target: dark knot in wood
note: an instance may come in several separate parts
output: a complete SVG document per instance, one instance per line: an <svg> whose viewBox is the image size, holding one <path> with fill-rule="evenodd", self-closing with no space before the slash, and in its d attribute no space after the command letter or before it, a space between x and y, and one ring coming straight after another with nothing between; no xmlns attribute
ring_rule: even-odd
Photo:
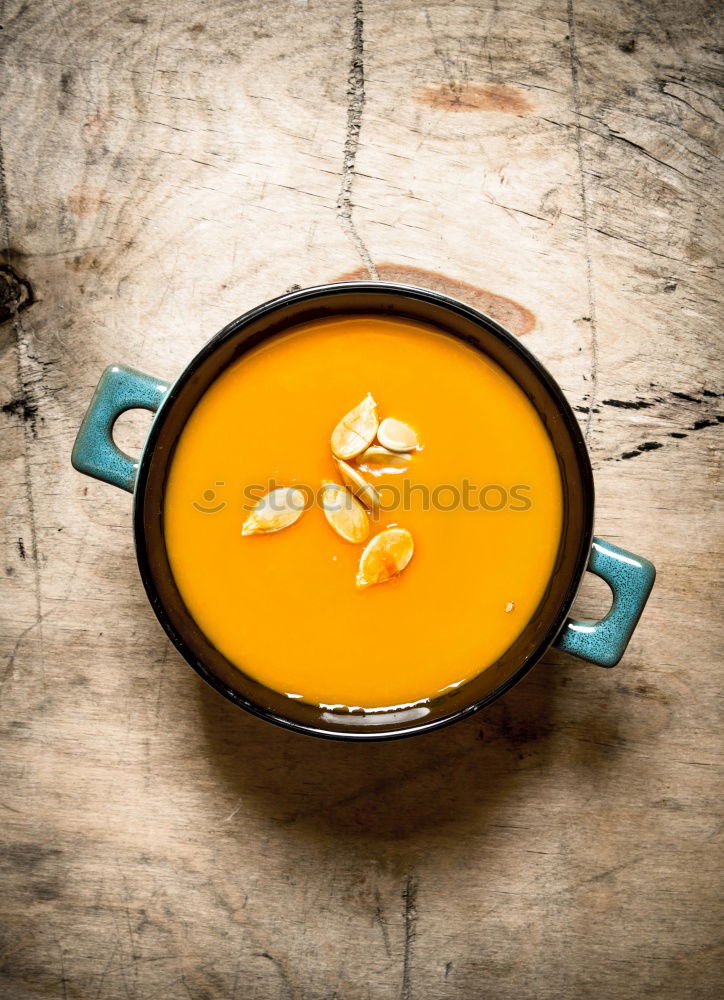
<svg viewBox="0 0 724 1000"><path fill-rule="evenodd" d="M8 264L0 264L0 323L5 322L33 304L35 297L30 282L23 278Z"/></svg>

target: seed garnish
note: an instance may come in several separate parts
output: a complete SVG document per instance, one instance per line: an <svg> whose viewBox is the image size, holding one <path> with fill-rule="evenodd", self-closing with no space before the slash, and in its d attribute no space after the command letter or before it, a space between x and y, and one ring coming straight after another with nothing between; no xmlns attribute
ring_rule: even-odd
<svg viewBox="0 0 724 1000"><path fill-rule="evenodd" d="M354 408L346 414L336 426L331 437L331 446L334 456L339 459L348 460L360 454L373 442L378 429L378 420L376 404L370 393Z"/></svg>
<svg viewBox="0 0 724 1000"><path fill-rule="evenodd" d="M382 446L393 452L409 452L419 449L418 436L412 427L397 419L388 417L381 422L377 431L377 439Z"/></svg>
<svg viewBox="0 0 724 1000"><path fill-rule="evenodd" d="M361 554L356 584L359 589L388 581L403 571L410 561L414 551L414 542L410 532L401 528L387 528L372 538Z"/></svg>
<svg viewBox="0 0 724 1000"><path fill-rule="evenodd" d="M349 542L357 544L365 541L369 533L369 516L362 505L347 488L336 483L325 481L323 485L322 503L325 516L330 525L336 533Z"/></svg>
<svg viewBox="0 0 724 1000"><path fill-rule="evenodd" d="M344 461L338 460L337 463L340 473L347 487L370 509L375 510L379 508L381 502L379 494L373 485L367 482L361 474L353 467Z"/></svg>
<svg viewBox="0 0 724 1000"><path fill-rule="evenodd" d="M242 527L241 534L245 536L256 534L269 534L279 531L292 525L301 517L305 506L305 497L301 491L291 487L282 487L274 490L264 496L259 500Z"/></svg>
<svg viewBox="0 0 724 1000"><path fill-rule="evenodd" d="M365 543L370 531L370 512L380 510L381 500L378 490L363 476L361 471L374 476L405 471L413 458L412 453L421 449L415 429L402 421L387 417L380 423L374 398L369 394L342 418L331 434L331 450L344 484L324 480L322 486L322 507L326 520L340 537L354 544ZM356 579L357 588L364 588L388 581L402 572L410 561L414 552L413 538L408 530L394 526L383 530L368 542L361 554ZM280 487L261 497L240 530L243 536L274 533L293 525L305 510L305 497L302 490L292 487ZM514 608L511 601L505 612ZM356 458L356 465L348 464Z"/></svg>
<svg viewBox="0 0 724 1000"><path fill-rule="evenodd" d="M411 453L404 452L393 452L380 445L372 445L363 452L357 459L357 466L363 471L376 476L386 474L396 474L405 472L412 457Z"/></svg>

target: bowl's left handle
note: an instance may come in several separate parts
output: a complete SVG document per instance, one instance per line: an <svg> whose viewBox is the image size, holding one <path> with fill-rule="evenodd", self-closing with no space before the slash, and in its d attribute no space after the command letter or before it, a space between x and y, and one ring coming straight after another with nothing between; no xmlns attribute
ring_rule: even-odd
<svg viewBox="0 0 724 1000"><path fill-rule="evenodd" d="M107 368L102 375L76 437L71 458L74 468L80 472L133 493L140 460L127 455L116 446L113 440L113 427L119 416L125 411L141 408L153 412L157 411L168 390L168 383L123 365L114 365Z"/></svg>

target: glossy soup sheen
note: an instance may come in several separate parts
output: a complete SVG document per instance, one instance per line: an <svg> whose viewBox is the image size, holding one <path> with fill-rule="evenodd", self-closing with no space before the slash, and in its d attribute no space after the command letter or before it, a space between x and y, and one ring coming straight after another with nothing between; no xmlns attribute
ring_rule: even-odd
<svg viewBox="0 0 724 1000"><path fill-rule="evenodd" d="M188 609L211 642L235 665L269 687L313 704L375 710L427 700L468 680L494 662L518 637L535 612L552 572L561 533L562 490L554 449L536 410L510 377L482 354L447 335L413 321L369 315L320 320L299 326L251 351L220 375L195 407L177 443L166 486L164 520L167 550L174 577ZM323 480L339 481L328 444L334 425L370 391L382 417L393 416L416 428L422 447L405 472L371 478L388 503L394 500L386 485L401 487L404 478L417 487L393 509L379 513L370 535L392 524L407 528L414 536L415 554L403 573L389 582L359 590L354 581L362 548L334 534L316 503L292 526L275 534L241 537L241 527L255 499L272 486L305 485L316 491ZM467 509L455 501L454 487L461 499L465 480L469 482Z"/></svg>

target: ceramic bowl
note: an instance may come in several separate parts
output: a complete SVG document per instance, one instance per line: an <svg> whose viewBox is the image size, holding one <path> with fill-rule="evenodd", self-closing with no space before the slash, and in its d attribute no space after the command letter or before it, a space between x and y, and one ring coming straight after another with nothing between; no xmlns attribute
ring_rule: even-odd
<svg viewBox="0 0 724 1000"><path fill-rule="evenodd" d="M357 282L331 284L297 291L265 303L233 321L206 345L172 384L120 365L110 366L102 376L78 434L71 461L77 470L133 493L134 534L139 568L150 603L172 642L201 677L235 705L288 729L320 736L353 740L389 739L421 733L458 720L493 702L524 676L552 645L598 665L613 667L621 658L653 586L655 568L645 559L593 536L594 490L590 459L577 421L557 382L519 340L489 317L456 300L428 290L385 282ZM515 380L539 413L556 450L563 488L563 529L555 565L547 589L530 623L499 660L462 686L428 703L398 711L371 713L333 711L295 700L262 685L226 659L207 639L188 612L174 582L166 552L163 529L164 488L174 446L191 411L217 375L252 348L299 323L323 317L364 313L404 317L427 323L485 353ZM609 613L600 621L574 621L568 615L586 569L604 579L614 595ZM141 407L155 414L141 457L136 459L123 454L112 441L113 424L122 412Z"/></svg>

